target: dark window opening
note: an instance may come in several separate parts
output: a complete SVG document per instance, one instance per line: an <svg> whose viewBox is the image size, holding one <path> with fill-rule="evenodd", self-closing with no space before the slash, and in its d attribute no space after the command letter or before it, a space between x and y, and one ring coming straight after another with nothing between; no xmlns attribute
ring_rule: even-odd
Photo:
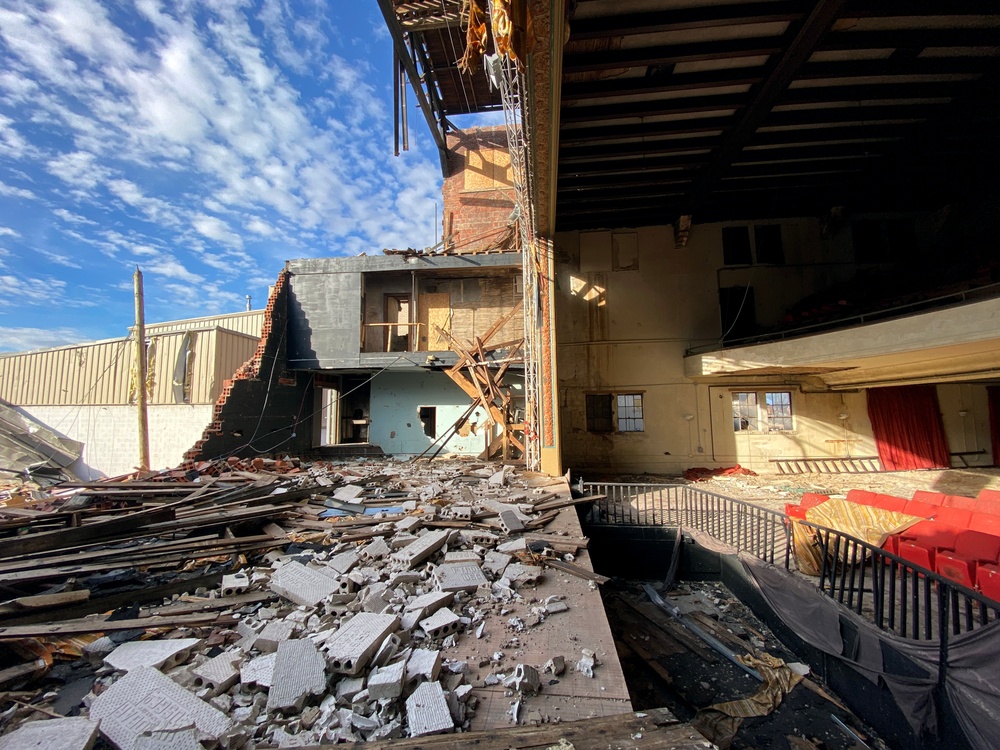
<svg viewBox="0 0 1000 750"><path fill-rule="evenodd" d="M587 431L592 432L613 432L612 394L592 394L586 396L586 413Z"/></svg>
<svg viewBox="0 0 1000 750"><path fill-rule="evenodd" d="M723 227L722 232L724 265L752 265L753 261L752 256L749 231L749 227L745 226Z"/></svg>
<svg viewBox="0 0 1000 750"><path fill-rule="evenodd" d="M436 407L419 407L418 417L422 424L424 433L427 437L437 438L436 427Z"/></svg>
<svg viewBox="0 0 1000 750"><path fill-rule="evenodd" d="M781 224L771 224L769 225L759 225L754 227L754 233L756 253L756 260L758 264L769 264L780 265L785 263L782 239Z"/></svg>

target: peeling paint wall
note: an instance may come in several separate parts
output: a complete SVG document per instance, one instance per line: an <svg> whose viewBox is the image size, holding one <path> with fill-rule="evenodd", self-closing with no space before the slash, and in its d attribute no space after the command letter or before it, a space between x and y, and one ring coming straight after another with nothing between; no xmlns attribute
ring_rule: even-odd
<svg viewBox="0 0 1000 750"><path fill-rule="evenodd" d="M738 463L759 473L775 472L777 459L875 456L876 450L867 413L866 391L843 393L810 392L808 379L791 376L749 376L709 386L684 377L684 353L695 346L717 343L723 335L718 287L753 285L756 320L764 325L778 322L787 306L834 283L850 278L857 271L848 230L825 238L816 219L793 219L780 222L786 264L740 268L724 267L721 229L746 223L696 225L686 248L675 248L671 226L558 234L555 240L559 392L564 463L571 467L675 473L694 466L726 466ZM952 452L987 450L966 458L973 465L990 465L988 412L984 385L942 385L938 388L946 434ZM733 391L791 392L794 429L784 432L750 432L734 430L732 402ZM637 432L587 430L587 396L642 396L644 431Z"/></svg>

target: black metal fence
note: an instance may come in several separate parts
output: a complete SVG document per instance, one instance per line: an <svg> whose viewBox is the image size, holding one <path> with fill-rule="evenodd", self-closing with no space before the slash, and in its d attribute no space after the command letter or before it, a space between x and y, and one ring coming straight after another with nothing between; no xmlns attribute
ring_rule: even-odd
<svg viewBox="0 0 1000 750"><path fill-rule="evenodd" d="M938 641L944 656L949 636L971 631L1000 618L1000 603L938 574L852 536L796 518L798 544L811 549L813 559L818 560L818 587L822 592L881 628L910 639ZM765 561L792 570L799 570L793 543L793 519L782 513L685 485L584 482L581 487L586 494L603 495L607 498L597 503L590 523L624 526L677 526L701 530L722 542Z"/></svg>

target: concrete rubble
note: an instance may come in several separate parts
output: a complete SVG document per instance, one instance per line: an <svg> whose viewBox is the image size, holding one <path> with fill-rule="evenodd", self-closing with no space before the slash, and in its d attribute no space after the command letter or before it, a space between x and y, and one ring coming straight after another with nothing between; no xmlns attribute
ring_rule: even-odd
<svg viewBox="0 0 1000 750"><path fill-rule="evenodd" d="M223 575L219 586L201 596L232 602L228 626L167 628L150 637L109 646L79 714L99 723L102 737L119 750L186 746L191 740L230 749L387 739L467 730L478 706L473 687L500 684L522 704L546 687L547 679L562 674L569 656L552 654L548 664L495 664L490 678L472 684L467 663L448 659L444 652L459 639L483 637L484 633L519 633L568 606L559 596L532 600L528 588L548 574L540 562L547 556L564 559L551 549L530 553L521 534L543 528L545 511L533 507L553 502L554 493L529 487L510 466L497 470L488 464L419 467L372 461L343 468L310 467L311 475L322 474L327 497L368 507L364 515L331 514L331 521L307 523L301 532ZM41 729L57 720L24 721L23 729ZM594 670L585 653L577 668ZM295 522L288 516L277 524L287 531ZM322 532L320 525L336 528L339 533Z"/></svg>

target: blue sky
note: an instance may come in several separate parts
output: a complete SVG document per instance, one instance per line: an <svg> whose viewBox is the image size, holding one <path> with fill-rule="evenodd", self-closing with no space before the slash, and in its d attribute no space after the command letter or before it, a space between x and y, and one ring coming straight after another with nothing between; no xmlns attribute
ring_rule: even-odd
<svg viewBox="0 0 1000 750"><path fill-rule="evenodd" d="M148 322L243 310L247 293L259 309L286 258L379 254L384 247L423 247L433 243L435 204L440 204L440 166L427 128L410 95L410 152L392 156L392 44L375 0L167 0L53 0L0 1L0 351L18 351L124 335L133 317L132 273L137 263L144 272Z"/></svg>

